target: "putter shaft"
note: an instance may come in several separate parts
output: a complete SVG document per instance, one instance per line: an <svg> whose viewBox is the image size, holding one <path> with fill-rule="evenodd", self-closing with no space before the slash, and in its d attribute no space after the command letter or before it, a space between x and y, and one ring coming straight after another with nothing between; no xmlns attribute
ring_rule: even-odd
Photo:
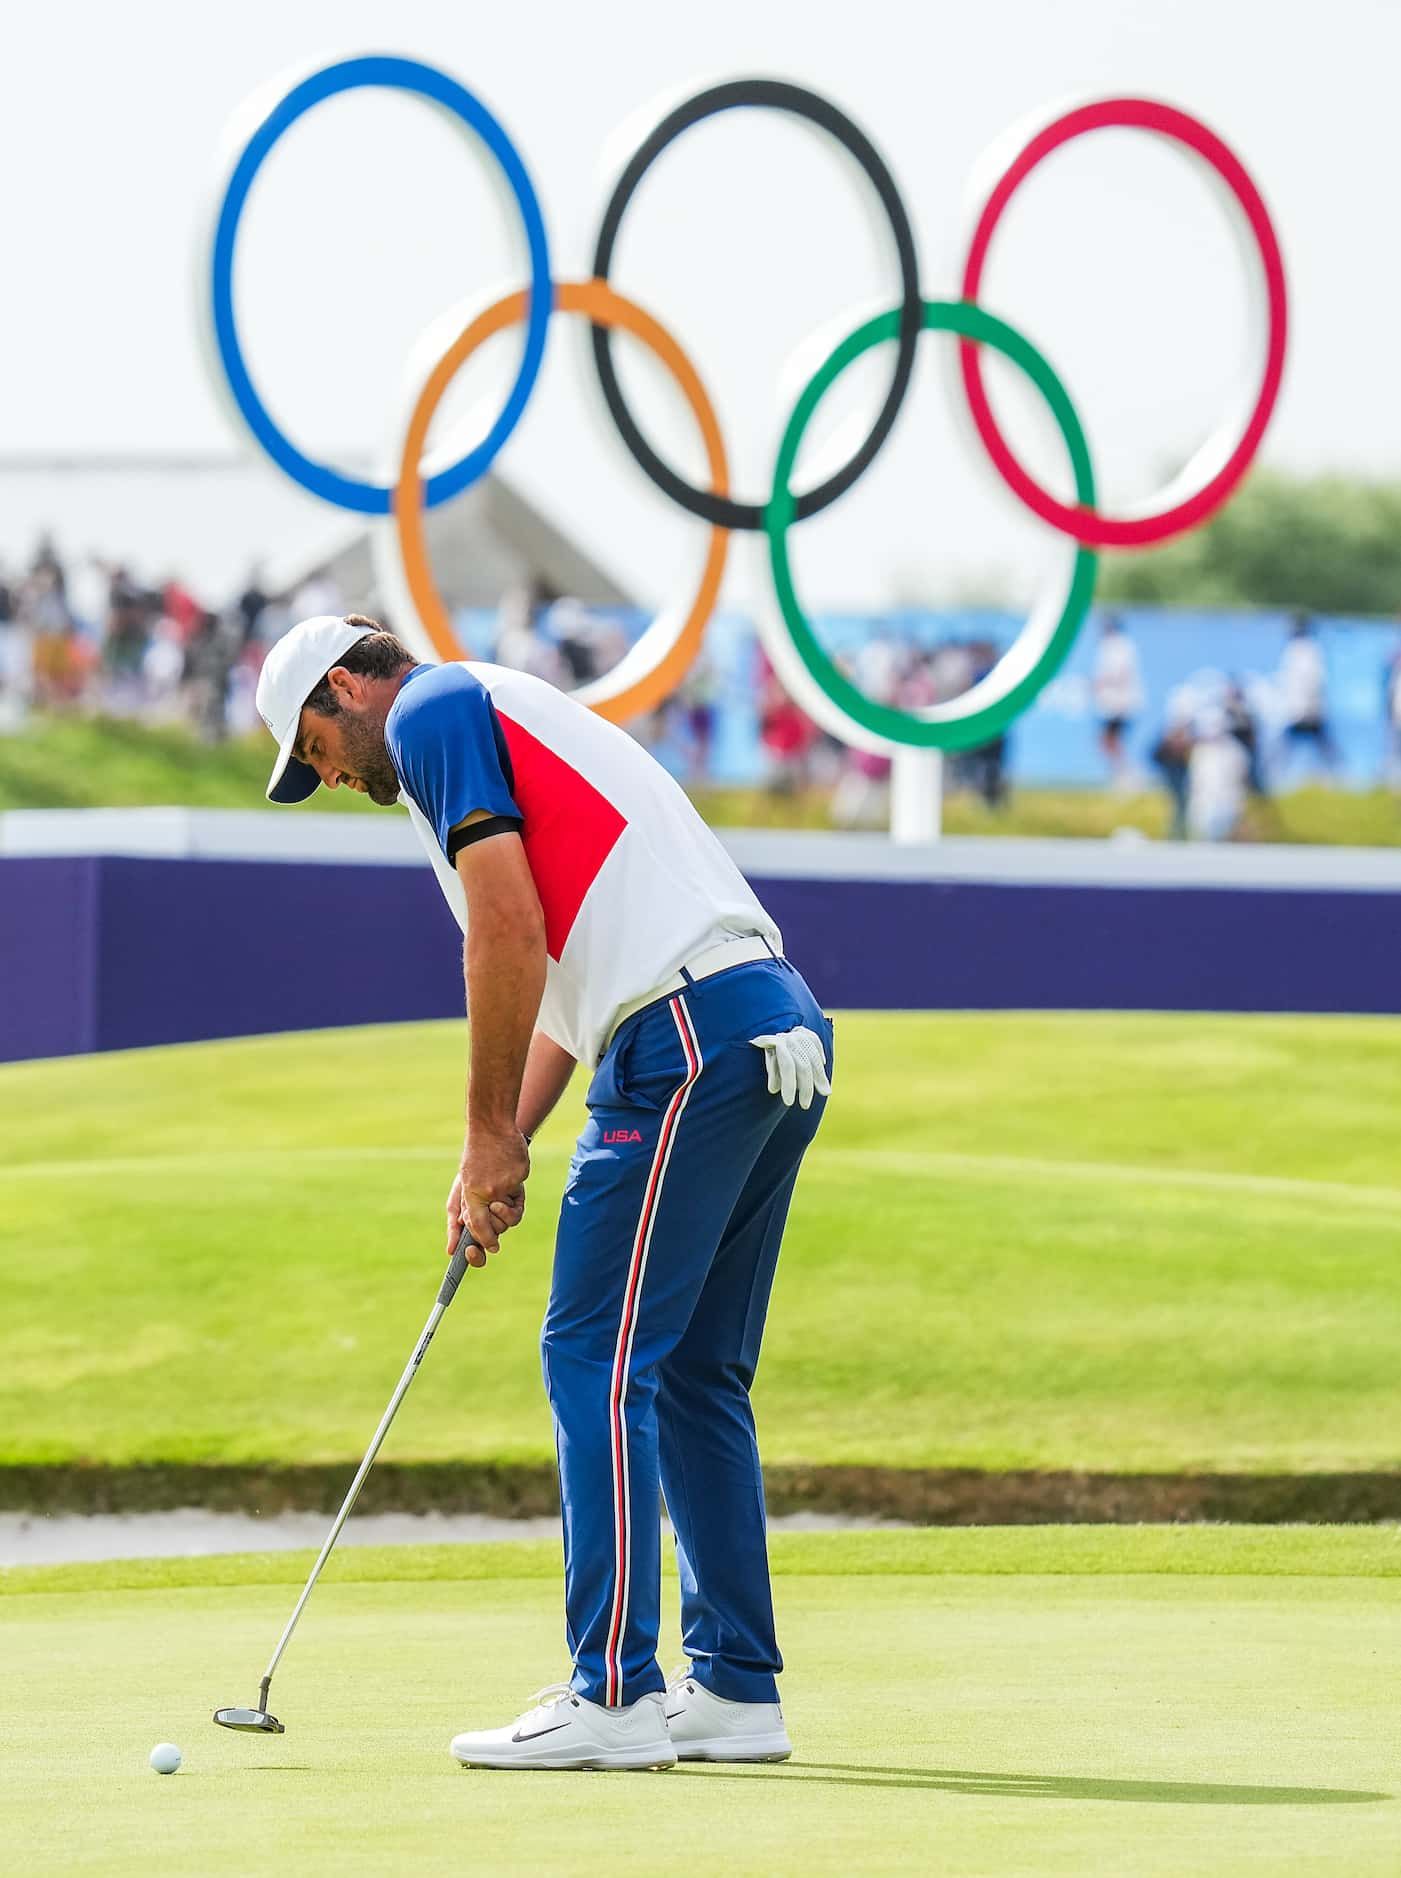
<svg viewBox="0 0 1401 1878"><path fill-rule="evenodd" d="M466 1247L473 1242L465 1229L453 1254L433 1308L412 1355L396 1387L297 1602L272 1655L260 1686L259 1709L266 1713L271 1680L320 1573L350 1513L398 1409L429 1346L440 1321L467 1270Z"/></svg>

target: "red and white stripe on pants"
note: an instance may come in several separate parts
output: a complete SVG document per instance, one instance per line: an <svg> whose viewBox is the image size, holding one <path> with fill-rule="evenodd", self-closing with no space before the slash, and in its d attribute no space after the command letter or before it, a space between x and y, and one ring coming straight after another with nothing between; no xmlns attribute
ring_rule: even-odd
<svg viewBox="0 0 1401 1878"><path fill-rule="evenodd" d="M662 1122L636 1228L626 1283L611 1377L609 1409L615 1532L615 1570L613 1598L606 1649L606 1704L618 1705L622 1689L622 1643L628 1606L631 1542L631 1511L625 1419L626 1391L641 1292L663 1185L682 1114L702 1069L701 1052L683 994L677 994L668 1002L687 1064L685 1077L671 1099Z"/></svg>

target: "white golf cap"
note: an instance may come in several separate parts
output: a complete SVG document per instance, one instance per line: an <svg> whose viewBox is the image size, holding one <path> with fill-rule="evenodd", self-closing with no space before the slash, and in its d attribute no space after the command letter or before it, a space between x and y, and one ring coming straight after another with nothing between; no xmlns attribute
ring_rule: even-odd
<svg viewBox="0 0 1401 1878"><path fill-rule="evenodd" d="M261 669L256 690L256 707L280 749L265 792L269 800L279 803L297 803L310 797L320 784L316 771L293 755L302 709L310 692L357 641L379 629L372 625L351 623L342 616L316 616L298 623L273 645Z"/></svg>

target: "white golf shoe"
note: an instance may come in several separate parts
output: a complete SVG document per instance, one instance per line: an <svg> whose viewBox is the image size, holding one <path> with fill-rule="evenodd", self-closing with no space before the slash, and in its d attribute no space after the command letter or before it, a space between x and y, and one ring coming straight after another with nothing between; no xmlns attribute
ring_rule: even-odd
<svg viewBox="0 0 1401 1878"><path fill-rule="evenodd" d="M779 1703L743 1703L720 1698L695 1680L687 1671L679 1672L669 1681L666 1700L666 1721L678 1759L741 1762L782 1761L790 1757L792 1749Z"/></svg>
<svg viewBox="0 0 1401 1878"><path fill-rule="evenodd" d="M532 1708L505 1728L460 1734L451 1741L451 1754L464 1766L491 1768L662 1770L674 1766L677 1756L667 1731L664 1696L650 1693L627 1707L609 1708L589 1702L563 1683L540 1691Z"/></svg>

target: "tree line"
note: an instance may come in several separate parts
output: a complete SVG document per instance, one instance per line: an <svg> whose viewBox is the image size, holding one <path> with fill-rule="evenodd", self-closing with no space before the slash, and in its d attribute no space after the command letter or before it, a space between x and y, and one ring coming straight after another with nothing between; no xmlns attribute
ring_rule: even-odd
<svg viewBox="0 0 1401 1878"><path fill-rule="evenodd" d="M1298 477L1261 469L1204 526L1155 550L1104 555L1098 596L1109 603L1210 608L1263 607L1340 615L1397 615L1401 610L1401 483L1373 482L1340 476Z"/></svg>

